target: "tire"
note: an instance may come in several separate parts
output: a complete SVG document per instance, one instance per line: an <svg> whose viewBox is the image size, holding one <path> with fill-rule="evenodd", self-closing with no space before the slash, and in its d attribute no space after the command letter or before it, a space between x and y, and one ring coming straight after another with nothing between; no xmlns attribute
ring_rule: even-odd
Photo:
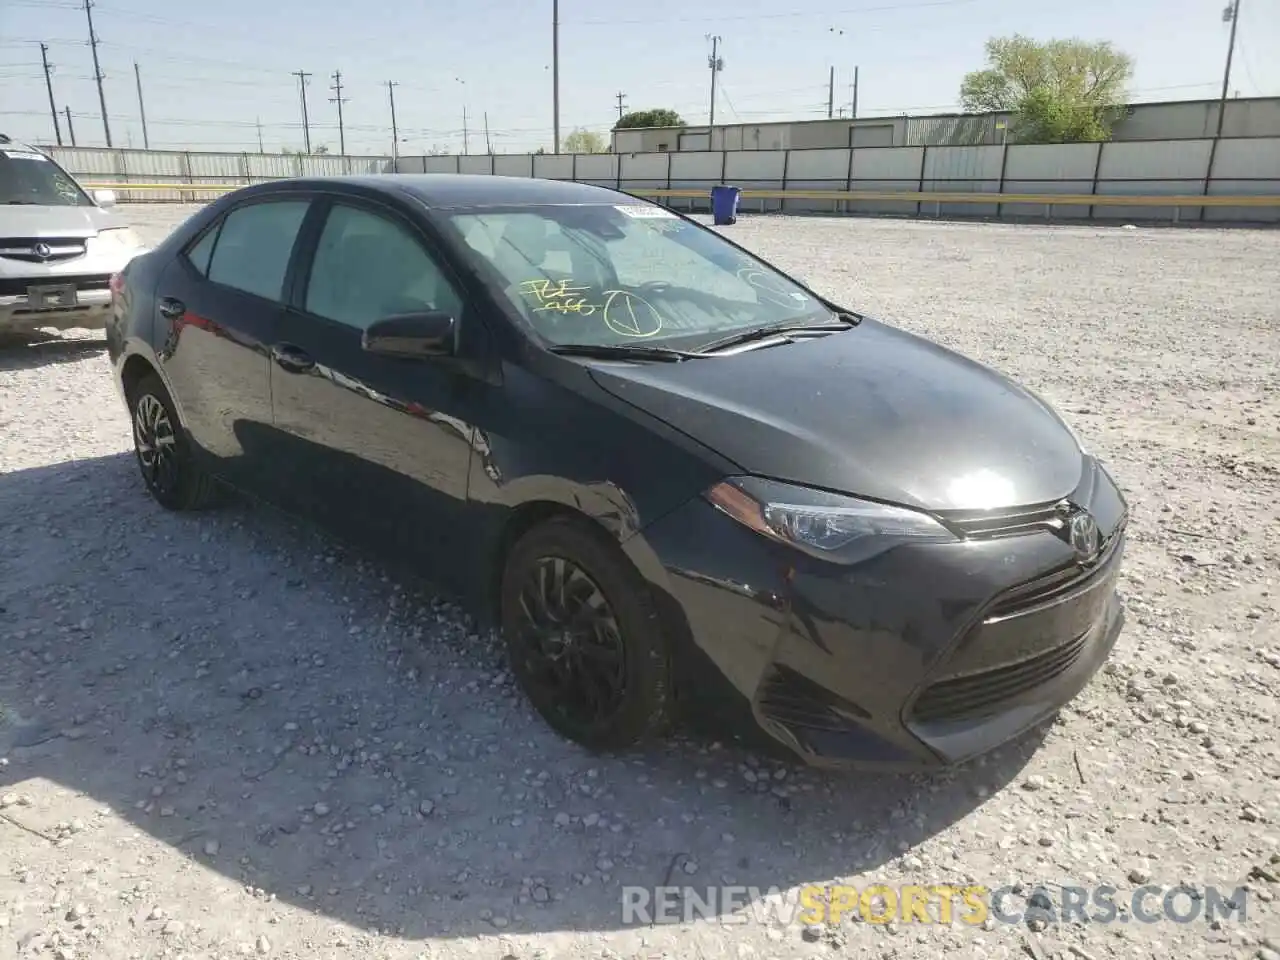
<svg viewBox="0 0 1280 960"><path fill-rule="evenodd" d="M197 464L192 455L191 447L171 398L162 380L153 372L142 377L129 391L129 407L133 432L136 458L146 490L161 506L174 511L192 511L204 509L215 503L219 492L215 479Z"/></svg>
<svg viewBox="0 0 1280 960"><path fill-rule="evenodd" d="M668 730L673 709L671 664L668 647L646 586L618 549L581 521L558 517L528 531L507 554L501 584L501 623L511 670L534 708L558 734L593 751L620 750L656 738ZM540 569L553 585L558 568L567 586L560 594L584 598L591 587L597 592L577 611L600 610L595 598L603 599L605 614L595 617L596 626L583 630L595 638L549 644L559 650L561 667L577 656L580 693L584 659L592 689L599 690L601 676L620 668L621 683L612 709L588 718L576 697L549 689L546 676L555 670L546 653L545 635L531 629L528 612ZM601 620L614 626L599 627Z"/></svg>

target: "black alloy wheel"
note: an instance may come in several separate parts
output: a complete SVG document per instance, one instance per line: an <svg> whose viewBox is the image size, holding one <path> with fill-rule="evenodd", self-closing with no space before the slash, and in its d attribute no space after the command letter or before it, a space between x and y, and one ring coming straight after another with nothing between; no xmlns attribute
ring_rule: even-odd
<svg viewBox="0 0 1280 960"><path fill-rule="evenodd" d="M129 391L129 399L136 459L147 491L161 505L168 509L180 511L201 509L215 501L217 490L214 480L192 460L190 449L171 399L161 379L153 373L141 378Z"/></svg>
<svg viewBox="0 0 1280 960"><path fill-rule="evenodd" d="M670 708L669 664L664 643L643 583L618 550L582 522L559 518L539 526L522 538L509 555L503 579L502 621L511 667L530 701L550 726L562 735L591 749L613 749L631 745L665 728Z"/></svg>
<svg viewBox="0 0 1280 960"><path fill-rule="evenodd" d="M531 564L519 595L522 620L518 632L530 680L572 725L592 726L609 721L618 712L625 696L626 676L623 645L617 618L597 584L578 565L562 557L540 557Z"/></svg>
<svg viewBox="0 0 1280 960"><path fill-rule="evenodd" d="M136 454L145 485L155 498L161 501L173 497L178 487L179 471L176 454L176 434L167 410L153 393L144 393L136 402L133 414L133 429Z"/></svg>

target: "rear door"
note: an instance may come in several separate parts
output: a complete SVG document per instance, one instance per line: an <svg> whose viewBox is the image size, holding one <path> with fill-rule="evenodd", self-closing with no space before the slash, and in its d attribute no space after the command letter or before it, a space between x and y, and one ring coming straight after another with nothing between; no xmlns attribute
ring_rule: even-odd
<svg viewBox="0 0 1280 960"><path fill-rule="evenodd" d="M163 271L156 292L159 355L187 429L213 471L236 484L256 490L269 478L262 464L271 447L270 344L274 342L283 307L285 285L294 248L311 202L306 196L293 195L256 198L234 208L207 229Z"/></svg>
<svg viewBox="0 0 1280 960"><path fill-rule="evenodd" d="M374 200L344 196L332 200L327 212L317 211L310 264L299 266L292 307L281 318L271 374L274 420L288 454L275 461L293 502L332 528L415 561L430 574L448 580L462 537L473 434L469 413L483 384L447 363L378 356L362 350L362 333L375 321L397 313L434 309L451 313L462 329L463 342L479 344L482 326L460 292L463 288L419 225L395 209Z"/></svg>

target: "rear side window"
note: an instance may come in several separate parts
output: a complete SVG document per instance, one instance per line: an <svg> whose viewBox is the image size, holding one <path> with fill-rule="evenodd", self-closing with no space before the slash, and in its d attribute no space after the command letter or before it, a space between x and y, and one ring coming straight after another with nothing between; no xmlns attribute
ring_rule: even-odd
<svg viewBox="0 0 1280 960"><path fill-rule="evenodd" d="M308 200L274 200L255 203L237 208L227 215L219 232L207 273L211 281L271 300L283 301L283 283L295 240L309 205Z"/></svg>
<svg viewBox="0 0 1280 960"><path fill-rule="evenodd" d="M219 226L215 224L193 245L187 249L185 256L200 274L207 275L210 258L219 230Z"/></svg>

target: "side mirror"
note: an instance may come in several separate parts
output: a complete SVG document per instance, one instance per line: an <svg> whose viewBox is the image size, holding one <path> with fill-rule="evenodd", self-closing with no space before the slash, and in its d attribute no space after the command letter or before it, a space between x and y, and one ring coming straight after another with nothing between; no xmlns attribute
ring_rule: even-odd
<svg viewBox="0 0 1280 960"><path fill-rule="evenodd" d="M117 198L115 192L111 190L95 190L93 193L93 198L96 204L105 208L113 207L117 203Z"/></svg>
<svg viewBox="0 0 1280 960"><path fill-rule="evenodd" d="M452 314L436 311L396 315L377 321L365 330L362 336L362 349L379 355L414 358L447 356L453 354L456 322Z"/></svg>

